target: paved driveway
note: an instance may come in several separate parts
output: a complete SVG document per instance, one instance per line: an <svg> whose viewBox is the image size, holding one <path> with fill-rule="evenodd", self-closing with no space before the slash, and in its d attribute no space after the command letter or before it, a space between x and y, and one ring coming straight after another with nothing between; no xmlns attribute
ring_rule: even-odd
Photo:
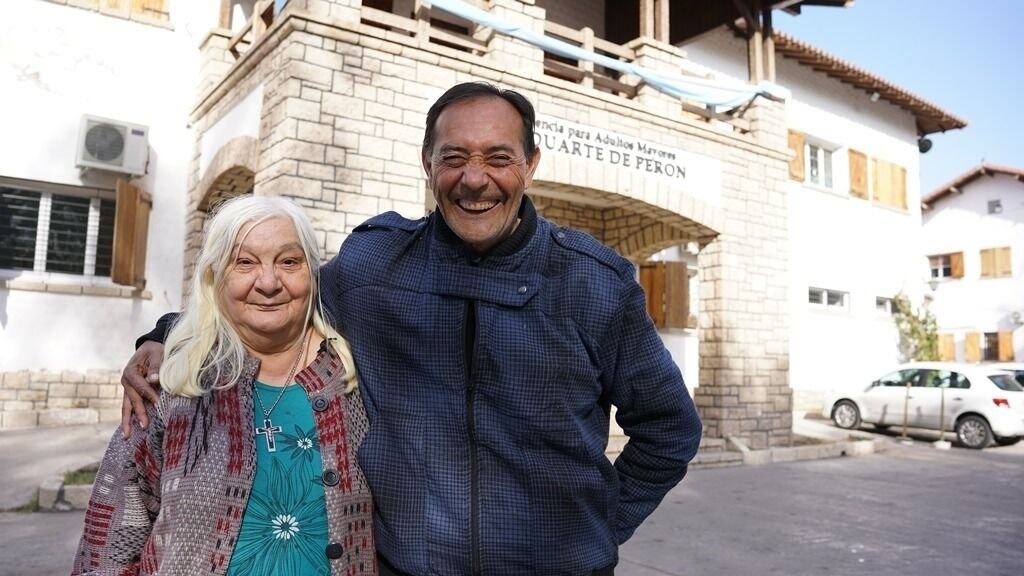
<svg viewBox="0 0 1024 576"><path fill-rule="evenodd" d="M622 550L618 576L695 575L866 575L933 576L952 575L1019 576L1024 573L1024 444L979 452L960 449L938 451L925 442L910 447L896 446L873 456L693 472L673 493Z"/></svg>

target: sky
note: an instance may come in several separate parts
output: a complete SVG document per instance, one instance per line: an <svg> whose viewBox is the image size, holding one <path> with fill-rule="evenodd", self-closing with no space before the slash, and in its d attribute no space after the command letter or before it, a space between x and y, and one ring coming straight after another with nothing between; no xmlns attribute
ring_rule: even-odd
<svg viewBox="0 0 1024 576"><path fill-rule="evenodd" d="M775 27L875 74L935 104L968 122L967 128L929 135L934 147L921 157L921 190L923 196L983 161L1024 168L1024 113L1019 104L1024 93L1024 0L857 0L848 8L805 7L797 18L777 11L774 20Z"/></svg>

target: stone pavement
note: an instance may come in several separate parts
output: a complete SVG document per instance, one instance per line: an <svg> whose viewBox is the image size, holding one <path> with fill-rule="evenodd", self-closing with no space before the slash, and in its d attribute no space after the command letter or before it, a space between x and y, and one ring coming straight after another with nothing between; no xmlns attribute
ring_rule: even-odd
<svg viewBox="0 0 1024 576"><path fill-rule="evenodd" d="M923 441L908 447L896 445L882 453L858 458L846 458L692 471L621 550L616 576L763 576L767 575L938 576L967 574L1019 576L1024 560L1020 539L1024 531L1024 445L986 449L980 452L956 448L939 452ZM0 514L0 576L44 576L67 574L82 526L84 512Z"/></svg>
<svg viewBox="0 0 1024 576"><path fill-rule="evenodd" d="M0 432L0 466L4 480L0 485L0 510L15 508L28 503L33 497L41 482L50 476L77 469L100 460L116 426L111 423L52 428L36 428L20 430L7 430Z"/></svg>
<svg viewBox="0 0 1024 576"><path fill-rule="evenodd" d="M641 576L809 574L931 576L962 573L1018 576L1024 563L1024 551L1019 544L1024 525L1024 444L974 451L957 448L943 452L930 447L936 433L917 431L912 447L898 445L893 434L872 433L868 427L855 435L892 440L890 448L880 454L861 457L692 471L621 550L617 576ZM95 462L102 454L113 427L93 425L59 429L38 429L0 433L0 468L8 480L2 487L5 507L24 504L44 477ZM26 514L0 513L0 576L67 574L82 529L83 511ZM848 435L823 420L796 421L796 434L844 438Z"/></svg>

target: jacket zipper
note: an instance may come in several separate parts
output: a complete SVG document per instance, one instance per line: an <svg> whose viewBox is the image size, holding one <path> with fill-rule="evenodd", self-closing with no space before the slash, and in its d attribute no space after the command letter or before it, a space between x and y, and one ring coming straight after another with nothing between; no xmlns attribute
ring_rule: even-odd
<svg viewBox="0 0 1024 576"><path fill-rule="evenodd" d="M473 365L476 339L476 303L470 300L467 304L466 322L464 327L465 333L465 363L467 382L466 394L467 428L469 443L470 477L470 521L471 543L471 571L474 576L481 575L479 520L479 482L477 466L478 455L477 450L474 408L475 394L474 363Z"/></svg>

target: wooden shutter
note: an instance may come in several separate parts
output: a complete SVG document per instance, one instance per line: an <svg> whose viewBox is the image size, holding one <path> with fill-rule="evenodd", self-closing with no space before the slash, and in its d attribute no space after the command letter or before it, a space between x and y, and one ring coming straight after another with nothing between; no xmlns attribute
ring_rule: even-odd
<svg viewBox="0 0 1024 576"><path fill-rule="evenodd" d="M872 197L877 202L889 206L893 206L896 201L894 197L892 170L893 165L883 160L873 158L871 161L872 169Z"/></svg>
<svg viewBox="0 0 1024 576"><path fill-rule="evenodd" d="M686 262L664 262L666 279L665 292L665 326L671 328L687 328L689 316L689 278Z"/></svg>
<svg viewBox="0 0 1024 576"><path fill-rule="evenodd" d="M981 362L981 334L977 332L968 332L965 337L965 356L967 362Z"/></svg>
<svg viewBox="0 0 1024 576"><path fill-rule="evenodd" d="M994 271L996 277L1007 277L1011 276L1011 251L1010 247L1001 247L994 249L994 262L995 260Z"/></svg>
<svg viewBox="0 0 1024 576"><path fill-rule="evenodd" d="M867 158L864 154L850 148L849 153L850 187L850 195L864 199L868 199Z"/></svg>
<svg viewBox="0 0 1024 576"><path fill-rule="evenodd" d="M802 133L790 130L788 134L788 145L790 149L794 154L789 163L789 175L792 180L805 181L805 138Z"/></svg>
<svg viewBox="0 0 1024 576"><path fill-rule="evenodd" d="M1013 343L1013 333L1008 331L1002 331L998 333L998 349L999 361L1011 362L1015 360L1015 355Z"/></svg>
<svg viewBox="0 0 1024 576"><path fill-rule="evenodd" d="M145 267L149 217L151 209L152 201L148 194L125 180L117 180L117 192L111 275L113 282L123 285L134 286L140 289L145 288Z"/></svg>
<svg viewBox="0 0 1024 576"><path fill-rule="evenodd" d="M952 334L939 334L939 348L940 360L945 361L955 361L955 342Z"/></svg>
<svg viewBox="0 0 1024 576"><path fill-rule="evenodd" d="M906 168L896 165L890 165L890 175L892 179L892 185L894 206L903 209L907 209L906 188Z"/></svg>
<svg viewBox="0 0 1024 576"><path fill-rule="evenodd" d="M167 8L167 0L131 0L132 4L132 15L140 16L154 20L165 21L169 19L169 14Z"/></svg>
<svg viewBox="0 0 1024 576"><path fill-rule="evenodd" d="M640 265L640 283L644 290L647 302L647 311L656 327L661 328L665 327L665 308L664 304L665 292L665 272L664 263L657 262Z"/></svg>
<svg viewBox="0 0 1024 576"><path fill-rule="evenodd" d="M963 278L964 270L963 253L961 252L949 254L951 266L951 278Z"/></svg>
<svg viewBox="0 0 1024 576"><path fill-rule="evenodd" d="M980 251L981 267L981 277L986 278L995 277L995 249L983 249Z"/></svg>

